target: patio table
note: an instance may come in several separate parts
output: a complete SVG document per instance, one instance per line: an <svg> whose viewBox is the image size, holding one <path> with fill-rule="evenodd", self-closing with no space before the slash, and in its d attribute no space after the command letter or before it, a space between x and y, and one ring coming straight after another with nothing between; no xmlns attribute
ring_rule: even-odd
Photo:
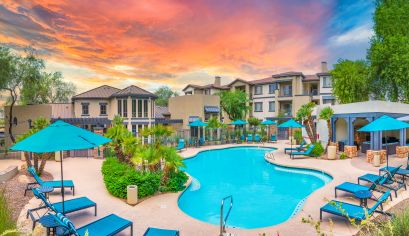
<svg viewBox="0 0 409 236"><path fill-rule="evenodd" d="M366 208L367 206L367 199L372 197L372 192L367 190L362 190L354 192L355 197L356 197L360 199L360 204L361 206Z"/></svg>

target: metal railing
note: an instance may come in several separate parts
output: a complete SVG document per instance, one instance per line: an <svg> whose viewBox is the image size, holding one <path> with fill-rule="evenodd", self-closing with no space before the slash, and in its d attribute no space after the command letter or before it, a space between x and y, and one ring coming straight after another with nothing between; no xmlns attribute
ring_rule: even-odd
<svg viewBox="0 0 409 236"><path fill-rule="evenodd" d="M222 199L221 203L220 216L220 236L223 236L224 233L226 233L226 223L230 213L233 206L233 199L232 195L231 195ZM224 210L224 204L227 199L230 199L230 204L229 209L225 217L224 216L223 212Z"/></svg>

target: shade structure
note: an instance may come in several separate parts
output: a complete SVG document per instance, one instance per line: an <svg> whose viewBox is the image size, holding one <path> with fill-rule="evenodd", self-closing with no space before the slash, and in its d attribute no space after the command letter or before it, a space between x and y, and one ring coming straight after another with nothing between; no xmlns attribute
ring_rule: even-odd
<svg viewBox="0 0 409 236"><path fill-rule="evenodd" d="M209 125L205 123L200 120L195 120L195 121L189 124L188 125L188 126L193 127L204 127Z"/></svg>
<svg viewBox="0 0 409 236"><path fill-rule="evenodd" d="M403 116L405 117L401 117L396 120L405 121L409 121L409 116Z"/></svg>
<svg viewBox="0 0 409 236"><path fill-rule="evenodd" d="M236 120L230 123L230 125L245 125L249 123L247 122L239 119L237 120Z"/></svg>
<svg viewBox="0 0 409 236"><path fill-rule="evenodd" d="M383 116L379 118L359 129L358 130L358 131L363 132L375 132L382 131L397 130L409 128L409 124L386 115L383 115ZM388 151L386 151L387 167L389 163L388 160ZM388 150L388 146L387 137L386 138L386 150Z"/></svg>
<svg viewBox="0 0 409 236"><path fill-rule="evenodd" d="M277 126L280 128L289 128L291 136L289 137L291 137L290 142L291 150L290 154L292 151L292 142L293 144L292 135L292 128L301 128L304 126L302 125L294 120L295 119L291 119Z"/></svg>
<svg viewBox="0 0 409 236"><path fill-rule="evenodd" d="M61 151L61 160L60 164L61 170L61 181L62 187L61 191L62 195L62 210L64 214L64 197L63 174L63 160L62 151L87 149L94 148L107 143L111 141L111 139L102 136L78 127L72 125L60 120L59 120L32 135L17 143L10 148L12 150L30 152L39 153L54 152Z"/></svg>
<svg viewBox="0 0 409 236"><path fill-rule="evenodd" d="M277 123L273 121L269 120L266 120L260 123L263 125L276 125Z"/></svg>

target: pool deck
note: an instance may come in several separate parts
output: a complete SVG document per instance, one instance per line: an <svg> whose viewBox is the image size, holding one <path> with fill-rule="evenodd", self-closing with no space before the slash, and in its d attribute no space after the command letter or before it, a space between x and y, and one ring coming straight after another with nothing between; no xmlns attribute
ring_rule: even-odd
<svg viewBox="0 0 409 236"><path fill-rule="evenodd" d="M80 158L66 158L64 162L64 179L73 179L76 187L76 197L86 196L98 204L98 217L93 217L93 210L85 210L68 215L73 222L78 227L112 213L117 214L134 222L134 235L142 235L149 226L161 228L178 229L182 236L218 236L220 227L199 221L187 215L178 208L177 201L180 193L168 193L152 197L134 206L129 206L125 202L110 195L105 188L102 178L101 167L103 160ZM358 176L370 172L377 173L377 169L363 160L365 158L357 158L342 160L324 160L309 158L292 160L283 152L283 148L289 146L287 140L272 144L267 144L263 146L279 148L274 152L275 160L270 161L281 165L308 168L324 171L334 177L333 181L316 191L307 199L303 208L296 216L284 223L271 227L249 230L228 228L227 232L242 236L251 235L258 236L261 232L269 236L276 235L278 231L280 235L316 235L314 228L307 224L301 223L302 217L312 216L315 220L319 220L319 208L329 200L334 198L334 187L345 181L356 182ZM324 218L321 229L330 232L329 216L333 219L334 223L332 230L335 235L352 235L357 232L347 221L324 213ZM191 157L201 151L211 149L242 146L233 144L229 145L207 146L198 148L189 148L181 152L182 157ZM37 206L39 201L33 198L20 215L18 223L20 229L30 232L31 222L25 219L25 209ZM56 180L60 178L59 162L48 161L45 169L52 174ZM385 205L386 210L400 201L409 197L409 191L400 191L397 198ZM389 165L406 164L407 158L402 159L391 157ZM351 196L340 192L339 200L357 203ZM58 192L49 196L52 202L61 201ZM129 235L129 230L125 230L121 235ZM67 192L67 199L73 198L71 194ZM371 200L367 203L371 206L373 202ZM244 144L243 146L248 146L253 144Z"/></svg>

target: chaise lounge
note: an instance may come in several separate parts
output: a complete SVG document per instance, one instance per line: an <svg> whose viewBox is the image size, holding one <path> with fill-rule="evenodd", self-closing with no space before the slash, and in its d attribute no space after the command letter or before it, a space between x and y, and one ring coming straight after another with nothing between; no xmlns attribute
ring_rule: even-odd
<svg viewBox="0 0 409 236"><path fill-rule="evenodd" d="M383 212L382 204L387 200L390 195L390 190L385 192L371 208L368 208L344 202L333 200L328 203L320 208L320 219L322 222L322 213L324 212L335 215L347 218L348 219L353 219L359 221L364 221L367 217L371 217L375 212L388 215L388 213ZM377 210L380 205L381 211Z"/></svg>
<svg viewBox="0 0 409 236"><path fill-rule="evenodd" d="M145 232L143 235L144 236L179 236L179 231L175 230L162 229L149 227Z"/></svg>
<svg viewBox="0 0 409 236"><path fill-rule="evenodd" d="M177 151L181 151L182 149L186 148L185 145L185 140L183 139L179 139L178 144L178 146L176 148Z"/></svg>
<svg viewBox="0 0 409 236"><path fill-rule="evenodd" d="M287 151L295 151L299 152L303 150L305 148L306 142L307 141L303 140L302 141L298 147L290 148L284 148L284 152L286 155Z"/></svg>
<svg viewBox="0 0 409 236"><path fill-rule="evenodd" d="M308 149L302 152L291 152L290 154L290 158L293 159L294 159L295 156L308 156L308 158L311 154L313 149L314 149L315 145L311 144L308 148Z"/></svg>
<svg viewBox="0 0 409 236"><path fill-rule="evenodd" d="M24 196L26 196L26 193L27 191L32 189L35 185L46 186L51 187L55 189L58 188L62 188L61 181L61 180L48 181L44 181L38 176L34 167L30 166L27 170L34 178L36 182L34 183L28 183L24 192ZM75 193L75 188L74 184L72 180L63 180L64 188L71 189L73 196Z"/></svg>
<svg viewBox="0 0 409 236"><path fill-rule="evenodd" d="M36 212L41 209L47 208L50 210L54 211L56 213L61 213L62 211L62 202L54 203L49 202L45 195L35 188L31 188L33 193L36 198L42 200L43 204L45 205L39 207L27 210L27 213L26 218L30 217L33 222L33 229L41 217L41 216L37 214L37 218L33 213ZM74 212L94 207L94 214L96 217L97 213L97 204L91 200L86 197L79 197L81 198L77 198L64 201L64 212L65 214Z"/></svg>
<svg viewBox="0 0 409 236"><path fill-rule="evenodd" d="M380 181L380 186L387 188L394 191L395 193L395 197L397 197L397 191L403 187L406 191L406 184L403 182L396 180L394 177L397 172L400 168L401 166L392 169L383 175L382 176L373 174L369 174L369 173L362 176L358 177L358 183L359 185L360 181L364 181L373 183L376 181ZM397 183L397 186L393 186L394 183Z"/></svg>

